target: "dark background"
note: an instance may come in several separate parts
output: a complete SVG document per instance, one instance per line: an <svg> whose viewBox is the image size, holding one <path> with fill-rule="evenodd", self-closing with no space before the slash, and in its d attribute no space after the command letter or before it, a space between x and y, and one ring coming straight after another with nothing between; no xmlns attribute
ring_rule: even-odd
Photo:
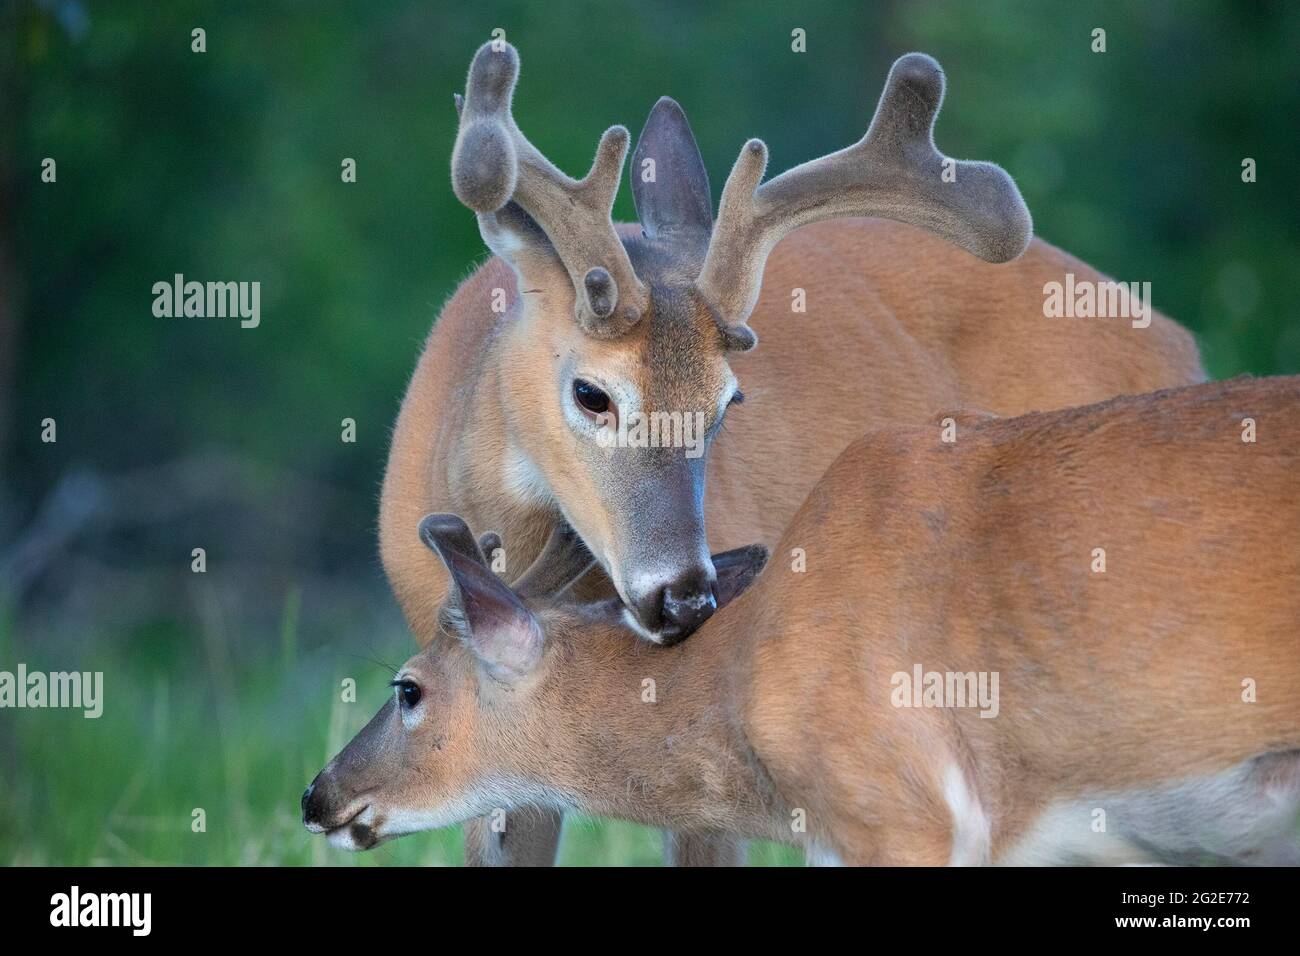
<svg viewBox="0 0 1300 956"><path fill-rule="evenodd" d="M1300 373L1300 307L1296 300L1300 5L1282 2L1012 3L538 3L199 4L0 1L0 666L104 671L105 717L49 712L0 712L0 862L342 862L297 827L296 793L379 703L388 673L413 647L381 577L375 540L377 498L390 428L420 345L441 304L485 253L472 216L451 195L447 169L456 126L452 102L474 50L499 26L523 57L515 113L526 134L565 171L585 173L600 132L617 121L637 132L658 95L673 94L690 116L717 194L742 142L757 134L771 146L773 172L851 143L865 130L891 61L911 49L935 55L950 81L936 136L945 153L1001 162L1020 183L1040 235L1123 281L1151 281L1155 305L1195 331L1211 375ZM196 280L261 281L261 327L244 331L236 319L155 318L151 285L179 273ZM565 840L568 862L652 862L656 838L637 827L579 822ZM366 861L441 862L459 859L454 832L403 840ZM341 679L359 683L358 704L340 702ZM191 548L206 548L208 572L191 573ZM42 419L56 419L58 443L40 441ZM43 158L57 160L57 183L40 182ZM357 160L357 182L340 181L342 158ZM356 419L357 442L341 442L341 419ZM793 28L807 30L807 53L791 52ZM756 862L786 862L790 855L759 847ZM193 28L206 29L207 53L191 52ZM1244 157L1257 160L1258 182L1242 183ZM615 216L633 219L629 190L622 190ZM207 833L191 831L193 808L206 809ZM1093 28L1106 29L1106 53L1091 52Z"/></svg>

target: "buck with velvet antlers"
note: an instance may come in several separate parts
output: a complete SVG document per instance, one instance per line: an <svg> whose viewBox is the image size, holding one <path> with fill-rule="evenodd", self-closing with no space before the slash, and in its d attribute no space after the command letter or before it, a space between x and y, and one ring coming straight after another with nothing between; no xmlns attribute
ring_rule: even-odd
<svg viewBox="0 0 1300 956"><path fill-rule="evenodd" d="M853 438L872 426L923 421L938 408L970 405L1009 415L1201 380L1199 357L1188 333L1159 314L1145 330L1119 322L1046 320L1042 314L1045 283L1103 278L1084 264L1031 236L1030 217L1011 178L995 164L946 160L934 147L932 131L944 92L944 74L930 57L912 53L895 62L868 131L857 144L762 182L768 153L760 140L746 142L725 184L715 224L706 171L683 111L666 97L652 109L634 152L632 190L640 225L618 227L609 218L630 138L620 125L603 134L589 175L575 182L550 163L518 130L511 108L520 63L513 46L488 43L471 64L452 164L452 184L495 256L461 285L436 322L402 404L384 481L380 526L383 566L419 642L432 640L447 577L410 532L429 511L452 511L505 535L504 576L510 581L528 567L561 519L574 527L597 561L578 593L621 597L627 624L650 641L671 645L694 630L716 608L716 572L709 550L775 540L818 477ZM679 447L612 447L605 434L627 418L690 415L701 423L700 455ZM471 826L469 859L541 862L554 850L559 818L536 815L518 820L538 836L515 835L519 856L502 855L498 838ZM686 861L735 862L728 840L675 844ZM792 312L792 291L800 290L807 312Z"/></svg>
<svg viewBox="0 0 1300 956"><path fill-rule="evenodd" d="M459 517L430 515L419 530L453 581L432 642L400 668L393 697L304 794L304 822L339 846L361 850L392 837L497 810L514 815L529 804L614 816L689 832L724 830L798 845L849 864L1164 862L1300 863L1300 403L1300 378L1206 384L1014 419L967 417L954 444L934 426L895 427L869 433L844 451L809 497L750 591L736 597L761 569L767 551L757 546L714 556L718 604L737 598L684 644L662 649L634 640L617 599L584 603L565 591L593 561L577 537L562 528L513 589L492 573L483 554L500 544L494 535L480 547ZM952 679L904 694L899 684L921 669ZM995 699L975 703L977 675L989 675ZM1110 566L1098 572L1093 548L1104 545ZM806 570L792 569L788 555L806 550ZM1259 430L1243 442L1243 416Z"/></svg>

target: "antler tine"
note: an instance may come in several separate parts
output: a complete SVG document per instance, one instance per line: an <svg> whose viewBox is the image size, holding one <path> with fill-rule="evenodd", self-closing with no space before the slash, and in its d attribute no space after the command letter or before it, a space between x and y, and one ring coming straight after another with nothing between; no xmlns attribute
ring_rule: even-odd
<svg viewBox="0 0 1300 956"><path fill-rule="evenodd" d="M499 533L492 531L488 531L481 534L478 539L478 546L485 560L490 563L494 556L495 552L503 546L503 542Z"/></svg>
<svg viewBox="0 0 1300 956"><path fill-rule="evenodd" d="M767 163L767 147L757 138L746 143L724 187L718 219L697 286L730 326L746 321L758 298L766 256L785 234L807 223L840 217L876 216L922 226L989 262L1005 262L1023 253L1033 232L1030 215L1011 176L993 163L945 160L933 143L933 127L945 92L944 74L936 60L915 52L899 58L892 67L869 130L855 145L796 167L759 186Z"/></svg>
<svg viewBox="0 0 1300 956"><path fill-rule="evenodd" d="M574 285L577 318L587 332L604 337L620 335L639 319L648 302L648 292L636 276L610 217L630 136L623 126L610 127L601 137L590 172L581 180L573 180L548 161L518 129L511 112L511 101L519 70L519 56L512 45L490 41L479 48L470 67L465 98L456 102L461 121L452 158L452 187L460 201L483 217L495 213L512 199L545 231Z"/></svg>

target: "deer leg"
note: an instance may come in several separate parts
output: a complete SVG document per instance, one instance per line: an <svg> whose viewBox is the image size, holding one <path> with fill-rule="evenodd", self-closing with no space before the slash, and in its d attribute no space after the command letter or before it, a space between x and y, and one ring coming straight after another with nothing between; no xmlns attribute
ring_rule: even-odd
<svg viewBox="0 0 1300 956"><path fill-rule="evenodd" d="M562 812L550 809L526 808L509 815L504 831L497 832L493 830L491 818L481 817L468 821L464 827L465 862L467 866L520 867L541 867L554 865L563 819Z"/></svg>
<svg viewBox="0 0 1300 956"><path fill-rule="evenodd" d="M666 865L678 867L716 867L743 866L746 862L746 850L744 841L735 835L720 832L708 833L681 833L665 830L664 835L664 851Z"/></svg>

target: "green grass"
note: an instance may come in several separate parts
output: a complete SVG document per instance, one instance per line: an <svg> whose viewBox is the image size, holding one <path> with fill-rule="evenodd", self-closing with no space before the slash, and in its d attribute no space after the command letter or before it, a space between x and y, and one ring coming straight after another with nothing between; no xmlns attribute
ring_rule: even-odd
<svg viewBox="0 0 1300 956"><path fill-rule="evenodd" d="M87 670L104 672L103 716L86 720L78 710L0 710L0 863L38 865L456 865L463 861L459 828L412 835L359 855L334 849L302 829L297 801L306 783L382 704L391 672L364 641L343 641L308 649L299 635L301 597L294 592L287 597L279 634L261 642L249 637L231 642L186 628L157 626L88 641L74 659L48 649L62 642L23 642L0 615L0 669L13 671L21 660L31 670ZM567 820L559 861L566 865L656 865L663 862L659 832L628 823L577 817ZM798 864L797 850L757 843L750 850L751 863L762 865ZM379 642L389 663L399 663L412 649L407 636L396 632ZM342 702L341 681L355 678L358 702ZM199 807L206 813L206 832L192 832L192 812Z"/></svg>

